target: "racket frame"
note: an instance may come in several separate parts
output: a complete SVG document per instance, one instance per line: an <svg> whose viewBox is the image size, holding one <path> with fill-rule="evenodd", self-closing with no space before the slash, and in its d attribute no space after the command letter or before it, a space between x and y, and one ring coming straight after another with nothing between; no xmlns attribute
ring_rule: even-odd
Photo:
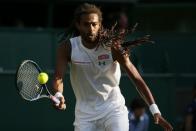
<svg viewBox="0 0 196 131"><path fill-rule="evenodd" d="M20 69L20 67L21 69L23 65L29 62L35 66L39 73L43 72L42 71L40 67L39 67L37 63L31 60L26 60L22 61L22 62L17 69L15 79L16 88L19 95L24 99L28 101L33 101L37 100L41 98L46 98L51 99L52 97L52 96L48 89L46 84L41 84L41 88L40 92L36 98L30 99L27 98L23 96L20 92L18 88L17 77L18 79L18 73ZM46 94L42 94L44 89L45 91L46 89Z"/></svg>

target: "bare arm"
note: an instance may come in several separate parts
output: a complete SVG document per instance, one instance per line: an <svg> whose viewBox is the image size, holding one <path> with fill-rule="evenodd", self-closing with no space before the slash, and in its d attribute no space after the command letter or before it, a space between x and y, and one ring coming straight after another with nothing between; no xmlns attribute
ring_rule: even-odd
<svg viewBox="0 0 196 131"><path fill-rule="evenodd" d="M127 54L121 55L121 51L120 53L116 48L112 48L113 59L119 62L122 67L124 68L127 73L129 77L130 78L131 78L136 86L136 88L141 96L145 101L148 105L154 104L155 102L153 97L148 87L135 67L132 63L129 58L129 55Z"/></svg>
<svg viewBox="0 0 196 131"><path fill-rule="evenodd" d="M54 92L57 93L55 92L63 93L63 77L69 62L70 62L71 50L70 42L65 42L61 43L57 50L57 53L56 64L54 77L53 86ZM61 102L57 108L62 109L64 107L64 103L65 101L63 96L60 100Z"/></svg>
<svg viewBox="0 0 196 131"><path fill-rule="evenodd" d="M135 67L131 62L127 53L122 54L121 47L121 45L117 42L115 43L114 43L111 49L112 49L112 54L114 61L118 61L123 68L124 68L128 75L133 81L136 86L136 88L141 96L145 101L148 105L148 106L152 106L150 105L155 104L155 101L150 90ZM162 126L165 130L166 131L171 131L173 129L171 125L162 117L159 111L156 111L158 112L153 114L154 118L155 124L158 124Z"/></svg>

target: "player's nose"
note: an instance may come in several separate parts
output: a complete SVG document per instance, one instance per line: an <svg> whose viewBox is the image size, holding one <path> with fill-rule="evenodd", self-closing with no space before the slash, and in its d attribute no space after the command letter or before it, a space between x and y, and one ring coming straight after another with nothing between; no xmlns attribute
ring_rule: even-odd
<svg viewBox="0 0 196 131"><path fill-rule="evenodd" d="M88 27L89 34L93 34L94 30L94 28L92 24L91 23Z"/></svg>

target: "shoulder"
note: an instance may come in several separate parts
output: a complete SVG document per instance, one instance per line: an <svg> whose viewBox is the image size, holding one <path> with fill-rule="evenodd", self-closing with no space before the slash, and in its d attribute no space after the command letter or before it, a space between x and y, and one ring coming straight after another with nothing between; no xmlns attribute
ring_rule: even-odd
<svg viewBox="0 0 196 131"><path fill-rule="evenodd" d="M70 40L65 40L67 41L63 41L59 44L58 49L64 49L72 47L71 46L71 44Z"/></svg>
<svg viewBox="0 0 196 131"><path fill-rule="evenodd" d="M77 36L73 37L69 39L70 43L72 43L77 42L81 40L81 36Z"/></svg>
<svg viewBox="0 0 196 131"><path fill-rule="evenodd" d="M67 41L62 41L59 45L57 50L58 54L60 54L64 57L65 57L70 60L71 56L71 44L70 40L65 40Z"/></svg>

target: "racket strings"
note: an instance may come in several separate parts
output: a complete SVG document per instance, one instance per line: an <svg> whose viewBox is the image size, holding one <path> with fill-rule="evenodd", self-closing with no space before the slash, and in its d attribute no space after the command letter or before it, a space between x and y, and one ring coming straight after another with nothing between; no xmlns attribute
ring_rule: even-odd
<svg viewBox="0 0 196 131"><path fill-rule="evenodd" d="M31 99L33 99L35 98L31 98L33 97L29 95L29 92L27 92L24 90L21 92L20 92L23 97Z"/></svg>
<svg viewBox="0 0 196 131"><path fill-rule="evenodd" d="M35 66L35 65L29 62L28 62L24 64L20 67L20 68L17 75L17 82L20 94L26 99L31 100L35 99L40 95L42 88L42 87L39 83L37 79L38 74L39 76L39 72L38 70Z"/></svg>

